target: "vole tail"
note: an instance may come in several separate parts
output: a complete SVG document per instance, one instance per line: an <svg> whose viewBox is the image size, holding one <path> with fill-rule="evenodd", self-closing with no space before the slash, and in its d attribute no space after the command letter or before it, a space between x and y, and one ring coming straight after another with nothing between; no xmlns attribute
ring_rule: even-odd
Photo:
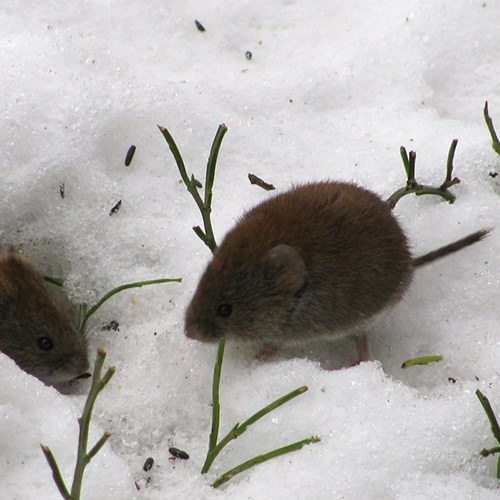
<svg viewBox="0 0 500 500"><path fill-rule="evenodd" d="M441 258L455 252L484 239L490 233L491 229L484 229L473 233L461 239L430 252L414 259L413 263L415 267L419 267Z"/></svg>

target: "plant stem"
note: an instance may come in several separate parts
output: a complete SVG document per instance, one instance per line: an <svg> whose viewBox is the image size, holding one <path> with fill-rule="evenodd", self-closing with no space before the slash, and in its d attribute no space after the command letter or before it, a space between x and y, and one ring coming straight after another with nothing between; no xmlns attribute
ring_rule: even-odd
<svg viewBox="0 0 500 500"><path fill-rule="evenodd" d="M408 154L405 148L401 145L400 153L407 176L406 186L395 191L386 201L390 208L393 209L402 197L411 194L416 194L417 196L426 195L436 195L441 197L450 203L454 202L456 197L446 189L461 181L457 178L451 178L453 167L453 160L458 140L454 139L451 144L448 154L446 170L446 178L442 185L437 187L419 184L415 178L415 170L416 154L413 150Z"/></svg>
<svg viewBox="0 0 500 500"><path fill-rule="evenodd" d="M391 209L395 207L397 203L402 197L410 194L414 194L418 196L425 195L435 195L439 196L443 198L450 203L454 202L456 198L450 191L444 190L432 186L424 185L419 185L409 189L407 187L401 188L392 194L390 198L387 201Z"/></svg>
<svg viewBox="0 0 500 500"><path fill-rule="evenodd" d="M86 401L82 415L78 420L80 430L79 435L77 461L75 467L73 482L71 490L71 498L76 500L80 498L81 490L85 468L91 459L104 444L110 436L110 433L105 433L91 451L91 453L87 453L88 439L91 416L95 401L98 395L110 380L116 370L113 366L109 368L101 379L102 368L106 355L105 351L99 348L97 351L97 356L95 364L92 385Z"/></svg>
<svg viewBox="0 0 500 500"><path fill-rule="evenodd" d="M260 455L253 458L226 472L216 479L212 485L215 489L216 488L228 481L237 474L238 474L254 466L284 454L299 450L304 446L308 444L319 442L320 438L316 435L311 437L297 442L272 451L263 455Z"/></svg>
<svg viewBox="0 0 500 500"><path fill-rule="evenodd" d="M410 155L409 157L406 150L402 145L400 148L400 153L406 173L407 177L407 183L409 184L415 181L415 167L416 153L410 150Z"/></svg>
<svg viewBox="0 0 500 500"><path fill-rule="evenodd" d="M217 247L210 217L211 212L212 190L215 177L216 164L223 137L227 131L227 127L222 123L218 128L212 144L210 153L207 164L204 200L201 197L198 191L197 182L193 174L190 178L187 173L183 160L175 141L170 133L165 127L158 125L160 131L166 140L173 155L182 179L188 191L192 196L196 203L201 213L204 225L204 232L199 228L195 229L196 233L214 254Z"/></svg>
<svg viewBox="0 0 500 500"><path fill-rule="evenodd" d="M48 282L57 286L62 287L63 285L63 280L59 278L55 278L48 276L43 276L44 280Z"/></svg>
<svg viewBox="0 0 500 500"><path fill-rule="evenodd" d="M106 355L105 351L99 348L97 351L92 384L81 416L78 420L79 428L79 436L77 456L71 490L71 494L68 490L65 484L56 461L51 451L48 447L41 445L42 450L51 469L54 481L60 493L65 500L80 500L84 472L87 465L103 446L111 435L107 431L98 441L88 453L87 450L90 422L95 401L98 395L110 380L115 371L115 367L110 367L102 378L101 375L102 368Z"/></svg>
<svg viewBox="0 0 500 500"><path fill-rule="evenodd" d="M214 185L216 166L219 152L224 135L227 131L227 127L222 123L218 128L212 144L207 164L205 185L204 202L205 207L211 210L213 183Z"/></svg>
<svg viewBox="0 0 500 500"><path fill-rule="evenodd" d="M460 180L456 177L452 179L452 174L454 166L453 165L454 156L455 154L458 141L457 139L453 139L448 153L446 169L446 176L445 180L441 186L442 189L445 190L449 187L460 182Z"/></svg>
<svg viewBox="0 0 500 500"><path fill-rule="evenodd" d="M81 308L79 323L79 330L83 332L90 317L109 299L114 295L124 290L134 288L150 285L171 282L181 282L182 278L176 278L174 279L160 279L137 282L126 284L116 287L106 294L93 306L89 308L85 305Z"/></svg>
<svg viewBox="0 0 500 500"><path fill-rule="evenodd" d="M489 449L485 449L481 450L480 455L484 457L489 457L487 456L493 455L497 453L500 453L500 447L496 447Z"/></svg>
<svg viewBox="0 0 500 500"><path fill-rule="evenodd" d="M476 390L476 394L489 420L491 427L492 432L497 441L500 443L500 428L497 420L488 398L479 390Z"/></svg>
<svg viewBox="0 0 500 500"><path fill-rule="evenodd" d="M212 425L209 440L209 453L217 444L220 422L220 383L222 366L225 344L225 340L221 339L218 344L216 360L214 367L212 390Z"/></svg>
<svg viewBox="0 0 500 500"><path fill-rule="evenodd" d="M183 181L186 186L189 186L190 182L189 176L187 174L185 166L181 155L175 142L173 138L169 132L165 127L158 125L160 131L164 137L173 155L179 170L179 172Z"/></svg>
<svg viewBox="0 0 500 500"><path fill-rule="evenodd" d="M52 471L52 476L57 487L61 495L65 500L69 500L71 497L60 472L58 465L49 447L42 445L41 444L41 448L48 463Z"/></svg>
<svg viewBox="0 0 500 500"><path fill-rule="evenodd" d="M208 472L213 462L217 456L228 443L238 437L246 431L248 427L256 422L272 411L308 390L307 386L302 386L280 398L257 412L241 424L237 423L224 437L220 442L209 449L206 460L202 469L202 473Z"/></svg>
<svg viewBox="0 0 500 500"><path fill-rule="evenodd" d="M488 103L486 100L483 111L483 115L491 137L492 139L492 147L495 152L500 155L500 142L496 133L493 123L493 121L489 115L488 107Z"/></svg>
<svg viewBox="0 0 500 500"><path fill-rule="evenodd" d="M97 454L104 445L111 435L111 433L107 432L106 431L103 435L97 442L92 449L88 452L87 456L88 458L88 462Z"/></svg>

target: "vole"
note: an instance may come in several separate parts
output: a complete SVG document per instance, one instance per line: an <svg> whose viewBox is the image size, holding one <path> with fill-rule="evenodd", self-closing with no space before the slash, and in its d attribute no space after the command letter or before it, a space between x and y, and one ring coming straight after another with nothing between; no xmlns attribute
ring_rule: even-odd
<svg viewBox="0 0 500 500"><path fill-rule="evenodd" d="M321 337L333 338L360 332L364 324L378 313L400 300L410 284L416 268L484 239L490 230L481 230L420 257L412 257L406 236L386 202L373 192L351 183L335 182L319 182L302 185L264 201L246 213L225 237L202 276L185 316L185 332L188 337L208 342L224 337L256 342L266 346L287 345Z"/></svg>
<svg viewBox="0 0 500 500"><path fill-rule="evenodd" d="M86 373L89 367L86 338L74 328L71 321L56 305L45 286L41 275L27 258L12 250L0 251L0 351L10 357L24 370L49 385L68 381Z"/></svg>

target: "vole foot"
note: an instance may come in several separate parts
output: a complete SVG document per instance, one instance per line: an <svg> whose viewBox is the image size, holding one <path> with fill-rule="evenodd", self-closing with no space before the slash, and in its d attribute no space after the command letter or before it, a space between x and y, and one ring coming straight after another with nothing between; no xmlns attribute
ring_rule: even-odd
<svg viewBox="0 0 500 500"><path fill-rule="evenodd" d="M355 337L356 348L358 356L358 360L349 366L356 366L365 361L368 361L372 360L369 347L368 339L366 334L362 334Z"/></svg>

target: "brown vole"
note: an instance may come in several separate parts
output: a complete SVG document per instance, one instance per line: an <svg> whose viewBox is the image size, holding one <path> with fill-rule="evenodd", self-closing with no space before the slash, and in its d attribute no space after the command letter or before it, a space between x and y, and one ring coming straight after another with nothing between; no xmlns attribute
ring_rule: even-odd
<svg viewBox="0 0 500 500"><path fill-rule="evenodd" d="M203 274L186 313L185 332L188 337L204 341L215 341L223 337L255 341L265 345L279 346L318 337L337 337L359 331L365 322L401 298L411 282L415 268L475 243L487 235L488 230L476 232L458 241L418 258L413 258L409 250L407 239L388 205L374 193L353 184L336 182L324 182L303 185L264 201L245 214L226 236Z"/></svg>
<svg viewBox="0 0 500 500"><path fill-rule="evenodd" d="M43 279L28 259L9 249L7 252L0 251L0 351L12 358L22 369L38 378L46 384L55 384L67 381L83 374L89 369L86 338L76 330L69 319L57 307L45 287Z"/></svg>

